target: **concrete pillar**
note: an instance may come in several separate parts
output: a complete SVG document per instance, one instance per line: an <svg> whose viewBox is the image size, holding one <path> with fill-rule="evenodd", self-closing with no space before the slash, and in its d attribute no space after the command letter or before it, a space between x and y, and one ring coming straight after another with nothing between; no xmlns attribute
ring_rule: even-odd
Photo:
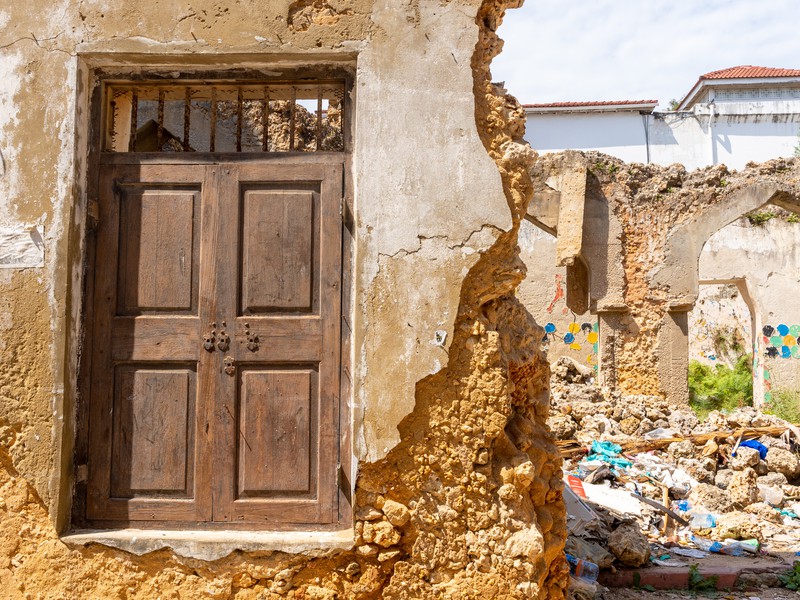
<svg viewBox="0 0 800 600"><path fill-rule="evenodd" d="M688 317L691 306L682 306L669 309L664 317L662 325L659 331L656 350L658 357L660 388L665 394L668 402L672 405L687 405L689 400L688 379L689 346L688 341Z"/></svg>
<svg viewBox="0 0 800 600"><path fill-rule="evenodd" d="M598 382L601 387L616 389L618 385L618 360L623 351L623 333L626 328L625 321L628 315L627 310L621 309L610 311L597 311L599 327L598 372Z"/></svg>

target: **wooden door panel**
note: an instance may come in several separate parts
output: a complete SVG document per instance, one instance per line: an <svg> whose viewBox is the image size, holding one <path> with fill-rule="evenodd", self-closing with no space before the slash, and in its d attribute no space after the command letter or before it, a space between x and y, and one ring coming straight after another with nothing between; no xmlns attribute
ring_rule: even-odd
<svg viewBox="0 0 800 600"><path fill-rule="evenodd" d="M235 338L237 343L236 355L239 360L250 362L276 363L285 362L319 362L323 356L322 348L323 342L323 321L318 317L301 317L267 318L250 317L238 319ZM256 344L248 346L249 340L257 340Z"/></svg>
<svg viewBox="0 0 800 600"><path fill-rule="evenodd" d="M112 459L111 470L111 496L117 498L152 496L190 497L193 489L195 444L194 435L196 377L193 368L171 369L129 366L117 367L113 415Z"/></svg>
<svg viewBox="0 0 800 600"><path fill-rule="evenodd" d="M316 372L310 369L280 370L248 370L242 371L239 398L238 481L237 498L295 496L299 494L306 495L313 491L312 480L317 449L316 423L317 419Z"/></svg>
<svg viewBox="0 0 800 600"><path fill-rule="evenodd" d="M151 185L122 187L119 228L120 232L118 314L134 314L144 311L191 311L195 303L197 282L195 268L197 261L196 226L199 213L199 190L159 190Z"/></svg>
<svg viewBox="0 0 800 600"><path fill-rule="evenodd" d="M254 314L280 311L311 312L314 277L314 240L317 239L314 205L318 202L318 194L309 190L275 189L248 189L243 192L242 247L243 260L241 288L242 314Z"/></svg>
<svg viewBox="0 0 800 600"><path fill-rule="evenodd" d="M211 519L206 443L197 443L205 434L209 359L202 346L202 322L210 319L200 309L200 214L203 204L213 201L217 193L207 166L125 165L105 168L99 182L99 221L95 269L92 357L89 409L88 472L86 516L92 524L177 520L196 521Z"/></svg>
<svg viewBox="0 0 800 600"><path fill-rule="evenodd" d="M239 373L223 380L224 392L217 397L226 407L220 411L220 426L228 429L229 447L216 446L216 463L235 455L232 466L215 483L214 518L244 527L249 524L260 527L336 523L338 516L337 492L340 319L342 165L269 164L242 163L224 171L229 183L221 187L224 206L237 208L222 216L221 237L238 241L223 251L227 264L241 260L240 271L229 270L218 294L219 312L225 315L233 337L230 355ZM233 286L227 285L231 272L236 278ZM260 439L258 448L251 440Z"/></svg>

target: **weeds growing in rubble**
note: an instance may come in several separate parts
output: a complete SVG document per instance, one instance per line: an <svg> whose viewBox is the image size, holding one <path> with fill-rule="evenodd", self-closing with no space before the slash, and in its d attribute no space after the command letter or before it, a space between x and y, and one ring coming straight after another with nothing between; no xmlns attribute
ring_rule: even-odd
<svg viewBox="0 0 800 600"><path fill-rule="evenodd" d="M784 575L779 575L779 578L786 589L795 590L800 590L800 561L795 561L793 567L793 568Z"/></svg>
<svg viewBox="0 0 800 600"><path fill-rule="evenodd" d="M800 423L800 390L773 390L771 400L765 406L765 412L776 416L786 421L797 424Z"/></svg>
<svg viewBox="0 0 800 600"><path fill-rule="evenodd" d="M690 405L700 420L704 420L710 412L717 410L729 412L743 406L752 406L753 400L753 390L751 364L753 356L748 354L740 357L733 369L723 364L717 364L713 368L697 361L690 361L688 379L690 395Z"/></svg>
<svg viewBox="0 0 800 600"><path fill-rule="evenodd" d="M688 586L689 590L698 592L715 591L717 588L717 583L719 578L717 575L706 577L699 573L699 569L697 564L694 564L689 567L689 577Z"/></svg>

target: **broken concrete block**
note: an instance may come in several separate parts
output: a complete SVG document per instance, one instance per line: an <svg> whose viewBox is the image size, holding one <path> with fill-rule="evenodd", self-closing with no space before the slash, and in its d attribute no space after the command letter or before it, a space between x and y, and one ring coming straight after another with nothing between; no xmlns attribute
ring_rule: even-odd
<svg viewBox="0 0 800 600"><path fill-rule="evenodd" d="M759 496L759 492L757 484L757 475L754 469L748 467L741 471L736 472L731 479L726 490L730 500L736 508L743 508L751 504L758 502Z"/></svg>
<svg viewBox="0 0 800 600"><path fill-rule="evenodd" d="M575 420L569 415L552 415L547 422L548 426L553 433L556 439L569 439L573 438L578 426Z"/></svg>
<svg viewBox="0 0 800 600"><path fill-rule="evenodd" d="M780 525L782 522L783 517L780 512L780 511L766 503L762 502L758 502L745 508L743 512L757 516L760 520L771 522Z"/></svg>
<svg viewBox="0 0 800 600"><path fill-rule="evenodd" d="M768 452L766 458L766 462L770 470L776 472L781 473L791 480L800 476L800 459L791 451L780 448L771 448Z"/></svg>
<svg viewBox="0 0 800 600"><path fill-rule="evenodd" d="M712 485L705 483L700 483L692 489L689 500L693 508L697 508L701 507L715 514L720 514L732 510L733 505L727 493Z"/></svg>
<svg viewBox="0 0 800 600"><path fill-rule="evenodd" d="M695 446L691 440L684 440L670 443L667 448L667 453L676 458L694 458L696 453Z"/></svg>
<svg viewBox="0 0 800 600"><path fill-rule="evenodd" d="M637 524L632 522L629 522L620 524L610 535L608 539L608 545L609 549L623 565L633 567L639 567L644 565L649 561L650 553L650 547L647 539L641 532Z"/></svg>
<svg viewBox="0 0 800 600"><path fill-rule="evenodd" d="M781 473L777 472L770 472L763 476L759 476L757 482L759 485L772 486L781 486L786 485L788 481L785 475Z"/></svg>
<svg viewBox="0 0 800 600"><path fill-rule="evenodd" d="M764 523L757 516L737 511L718 516L716 528L712 532L713 537L720 540L729 539L735 539L739 540L748 539L757 539L762 543L764 538L763 533L763 529Z"/></svg>
<svg viewBox="0 0 800 600"><path fill-rule="evenodd" d="M720 469L716 472L715 479L715 485L719 488L725 490L733 477L734 471L727 469Z"/></svg>
<svg viewBox="0 0 800 600"><path fill-rule="evenodd" d="M736 452L736 455L731 457L730 466L734 471L741 471L746 468L756 466L760 460L760 457L758 451L754 449L745 447L739 447Z"/></svg>

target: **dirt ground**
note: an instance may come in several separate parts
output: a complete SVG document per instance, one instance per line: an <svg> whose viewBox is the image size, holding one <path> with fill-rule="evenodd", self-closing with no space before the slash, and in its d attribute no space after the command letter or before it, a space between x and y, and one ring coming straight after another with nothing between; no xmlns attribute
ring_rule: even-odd
<svg viewBox="0 0 800 600"><path fill-rule="evenodd" d="M758 590L743 592L731 592L723 591L710 593L706 592L702 593L687 590L673 591L659 591L651 592L633 589L612 589L602 594L598 594L597 598L604 600L668 600L688 598L707 598L723 600L797 600L798 592L782 588L763 588Z"/></svg>

